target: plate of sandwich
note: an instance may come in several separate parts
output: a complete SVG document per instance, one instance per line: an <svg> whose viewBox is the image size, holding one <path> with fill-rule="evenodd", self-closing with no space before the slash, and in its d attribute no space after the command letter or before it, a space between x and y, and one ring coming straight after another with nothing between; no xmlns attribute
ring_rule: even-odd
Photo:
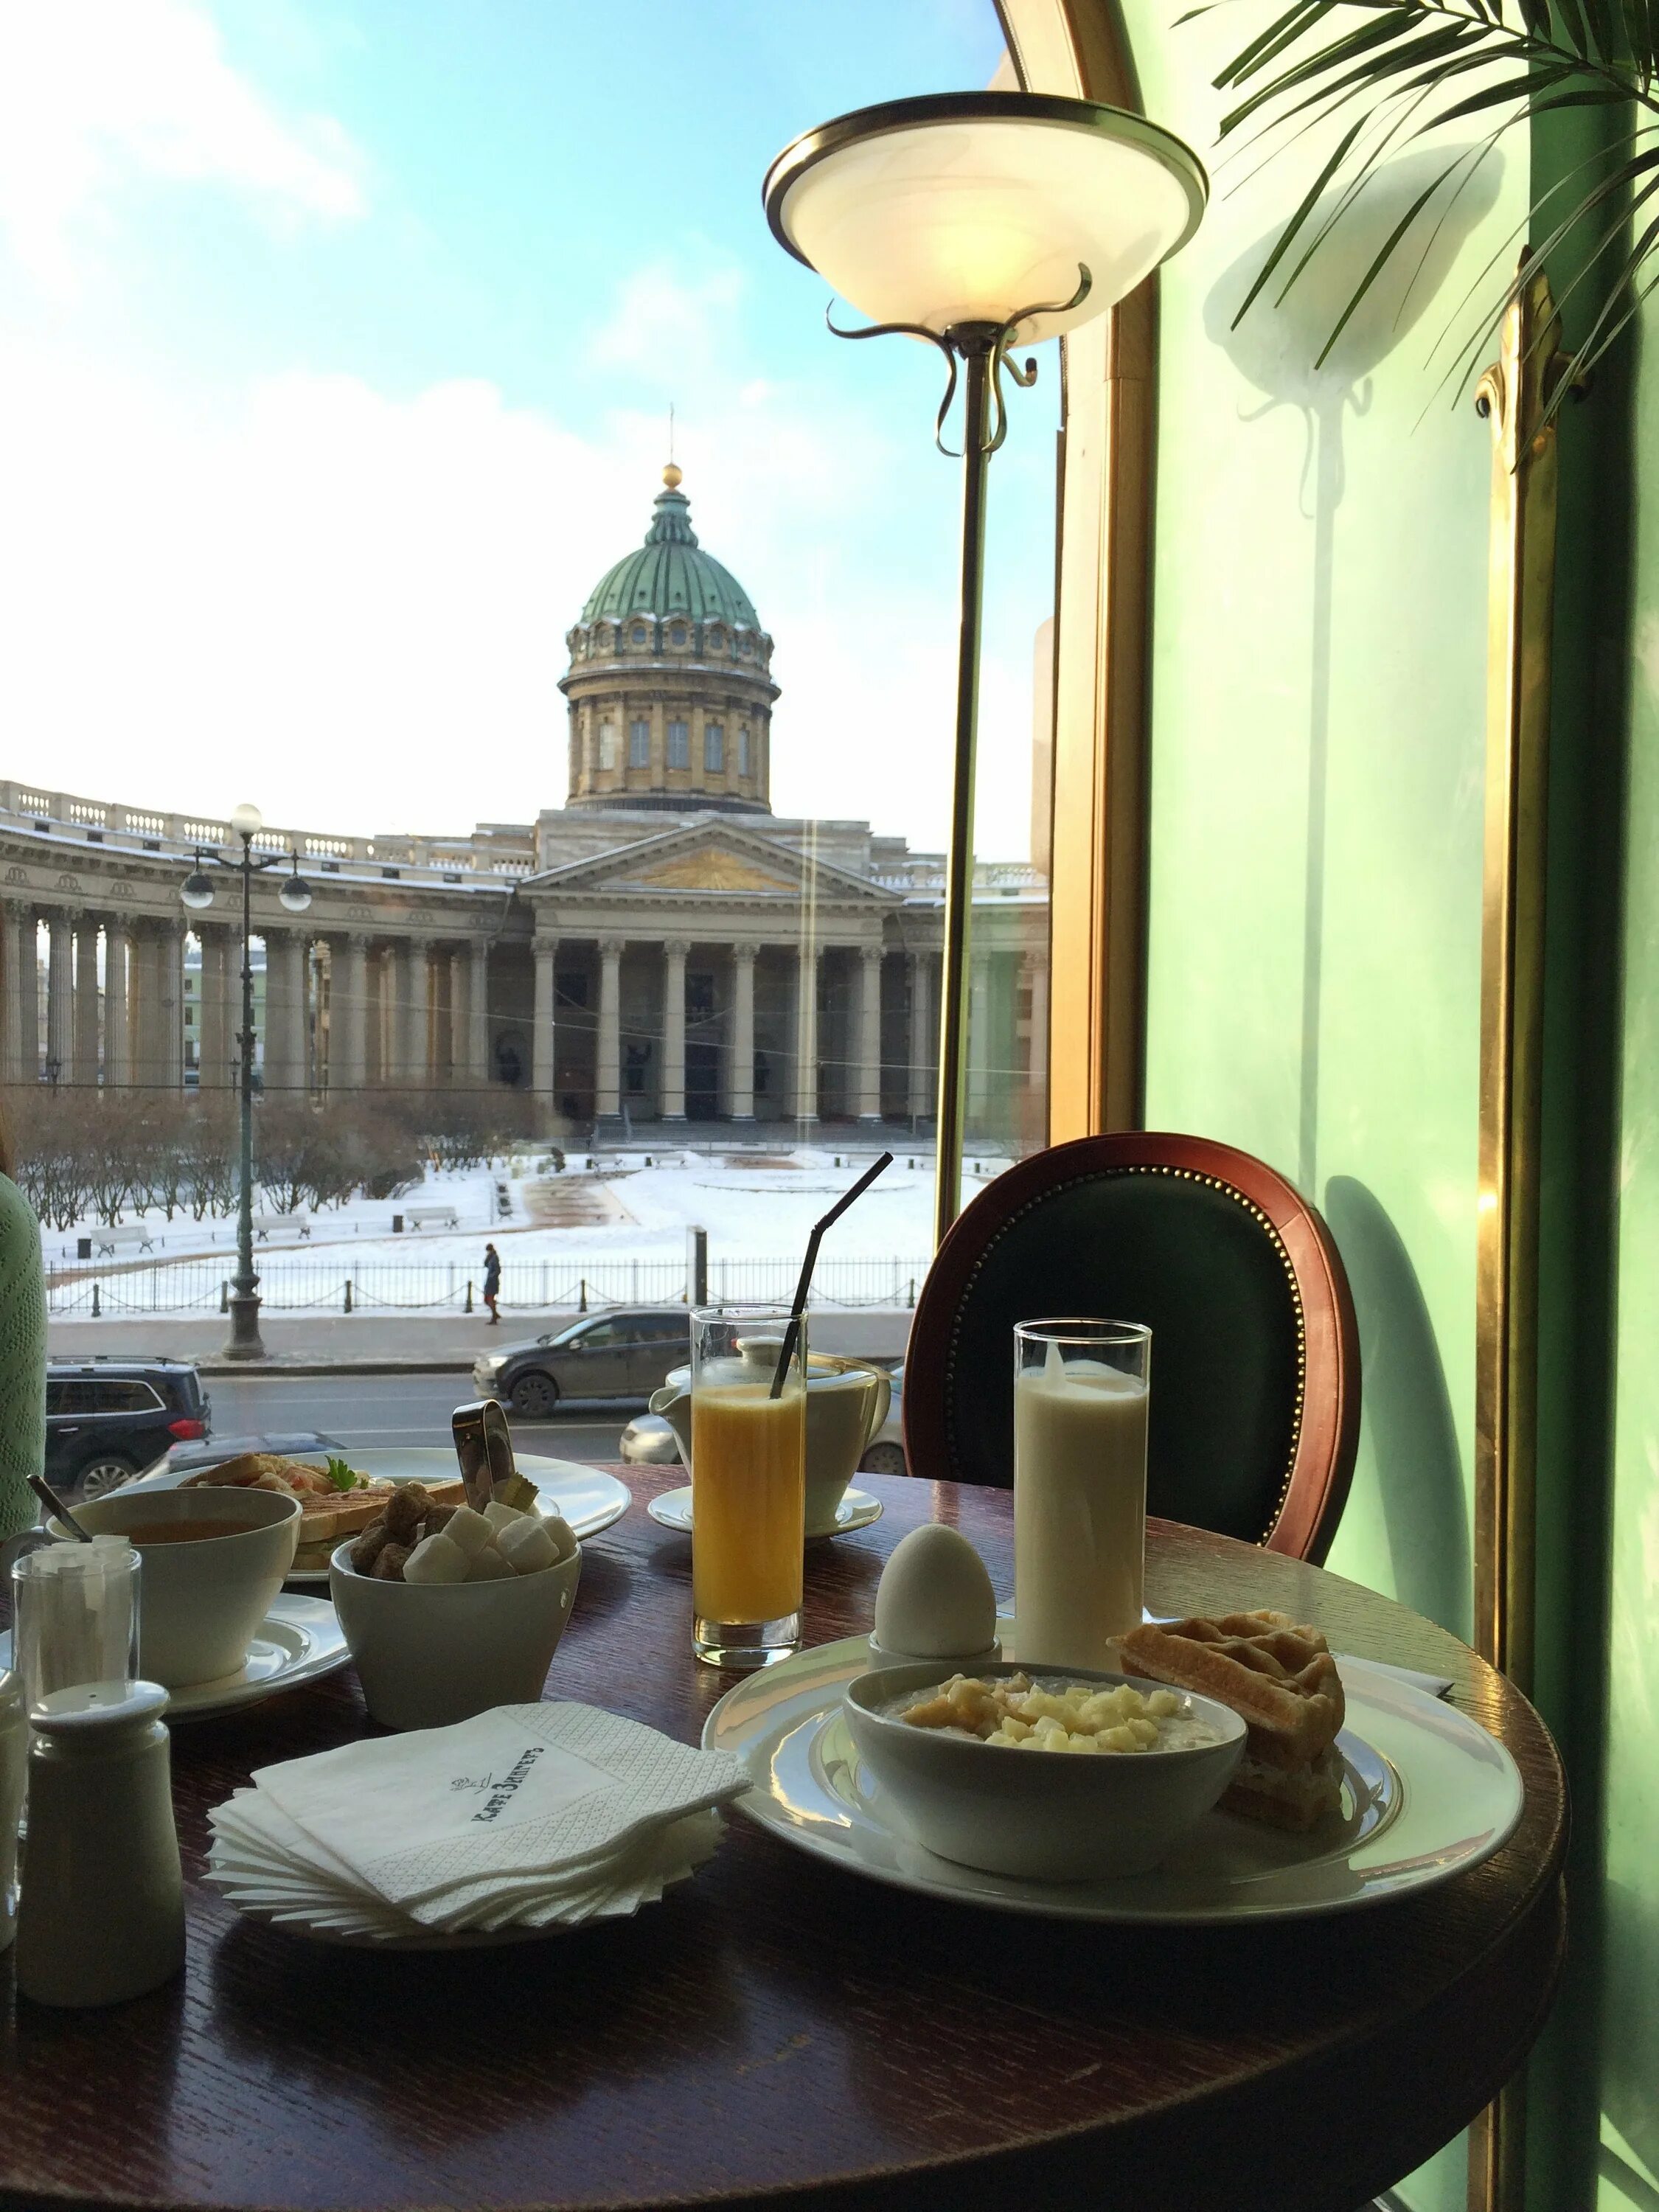
<svg viewBox="0 0 1659 2212"><path fill-rule="evenodd" d="M289 1583L326 1584L331 1550L379 1517L391 1492L407 1483L421 1482L436 1504L461 1504L466 1495L453 1448L372 1448L342 1454L246 1452L198 1472L164 1471L126 1486L130 1489L197 1486L246 1486L280 1490L300 1498L301 1528ZM598 1468L537 1455L518 1456L513 1491L502 1502L562 1517L581 1541L618 1520L632 1501L626 1486Z"/></svg>
<svg viewBox="0 0 1659 2212"><path fill-rule="evenodd" d="M1320 1632L1266 1612L1147 1623L1121 1640L1124 1674L1230 1704L1246 1721L1245 1753L1227 1791L1149 1872L1104 1880L1040 1881L981 1871L925 1850L860 1758L844 1712L846 1686L873 1663L863 1636L800 1652L737 1684L709 1712L703 1745L744 1758L753 1785L735 1808L803 1851L891 1887L1009 1911L1114 1923L1222 1924L1297 1919L1365 1907L1434 1886L1480 1864L1507 1840L1522 1813L1524 1785L1508 1751L1470 1718L1387 1667L1331 1655ZM1017 1622L1004 1617L997 1627L1005 1651L1019 1656ZM987 1757L1024 1757L1018 1747Z"/></svg>

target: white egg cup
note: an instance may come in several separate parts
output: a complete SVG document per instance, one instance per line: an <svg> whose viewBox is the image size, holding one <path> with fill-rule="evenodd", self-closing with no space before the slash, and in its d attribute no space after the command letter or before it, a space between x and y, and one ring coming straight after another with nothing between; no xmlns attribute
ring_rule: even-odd
<svg viewBox="0 0 1659 2212"><path fill-rule="evenodd" d="M881 1668L902 1666L933 1665L943 1670L942 1674L951 1673L970 1674L984 1667L1001 1662L1002 1647L999 1638L977 1651L966 1654L932 1654L912 1651L890 1650L879 1644L872 1630L866 1639L873 1668Z"/></svg>

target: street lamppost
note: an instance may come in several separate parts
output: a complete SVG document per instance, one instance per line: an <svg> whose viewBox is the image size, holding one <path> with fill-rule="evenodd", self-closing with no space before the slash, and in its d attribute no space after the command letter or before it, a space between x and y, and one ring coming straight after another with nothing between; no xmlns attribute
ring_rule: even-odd
<svg viewBox="0 0 1659 2212"><path fill-rule="evenodd" d="M230 1300L232 1332L223 1356L237 1359L260 1359L266 1356L258 1328L259 1300L252 1252L252 1082L255 1040L251 939L251 885L255 873L289 861L291 872L278 892L281 903L290 914L304 913L313 902L310 887L299 874L296 852L255 856L252 846L263 824L258 809L245 803L234 810L229 826L242 845L240 860L212 856L218 865L239 867L241 874L241 1025L239 1032L240 1142L237 1264ZM181 886L180 898L186 909L198 913L214 904L215 892L198 848L193 870Z"/></svg>

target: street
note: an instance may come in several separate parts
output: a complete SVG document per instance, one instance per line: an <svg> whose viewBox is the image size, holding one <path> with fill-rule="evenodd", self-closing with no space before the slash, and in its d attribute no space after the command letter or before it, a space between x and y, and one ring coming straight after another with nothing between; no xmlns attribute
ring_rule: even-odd
<svg viewBox="0 0 1659 2212"><path fill-rule="evenodd" d="M463 1374L306 1376L274 1373L254 1376L215 1375L207 1384L212 1403L212 1428L216 1436L314 1430L337 1439L343 1447L442 1445L449 1440L451 1412L473 1396L470 1379ZM621 1401L612 1410L560 1413L548 1420L511 1419L512 1432L517 1450L587 1462L617 1460L620 1430L642 1405Z"/></svg>

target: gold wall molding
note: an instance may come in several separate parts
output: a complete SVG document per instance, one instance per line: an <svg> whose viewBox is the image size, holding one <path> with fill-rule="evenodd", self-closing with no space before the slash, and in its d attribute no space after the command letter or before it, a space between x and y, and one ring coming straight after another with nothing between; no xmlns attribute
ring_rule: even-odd
<svg viewBox="0 0 1659 2212"><path fill-rule="evenodd" d="M1063 396L1058 493L1048 1115L1049 1141L1140 1124L1146 973L1147 684L1157 292L1154 276L1109 313L1061 340ZM1113 0L996 0L1013 64L1022 88L1101 100L1139 112L1141 104Z"/></svg>
<svg viewBox="0 0 1659 2212"><path fill-rule="evenodd" d="M1480 378L1474 403L1492 429L1487 682L1480 1003L1474 1480L1474 1644L1484 1657L1529 1693L1534 1664L1538 1275L1549 714L1559 447L1550 410L1565 364L1547 277L1540 272L1524 286L1504 316L1498 356ZM1469 2130L1469 2212L1520 2212L1525 2198L1525 2073L1509 2084Z"/></svg>

